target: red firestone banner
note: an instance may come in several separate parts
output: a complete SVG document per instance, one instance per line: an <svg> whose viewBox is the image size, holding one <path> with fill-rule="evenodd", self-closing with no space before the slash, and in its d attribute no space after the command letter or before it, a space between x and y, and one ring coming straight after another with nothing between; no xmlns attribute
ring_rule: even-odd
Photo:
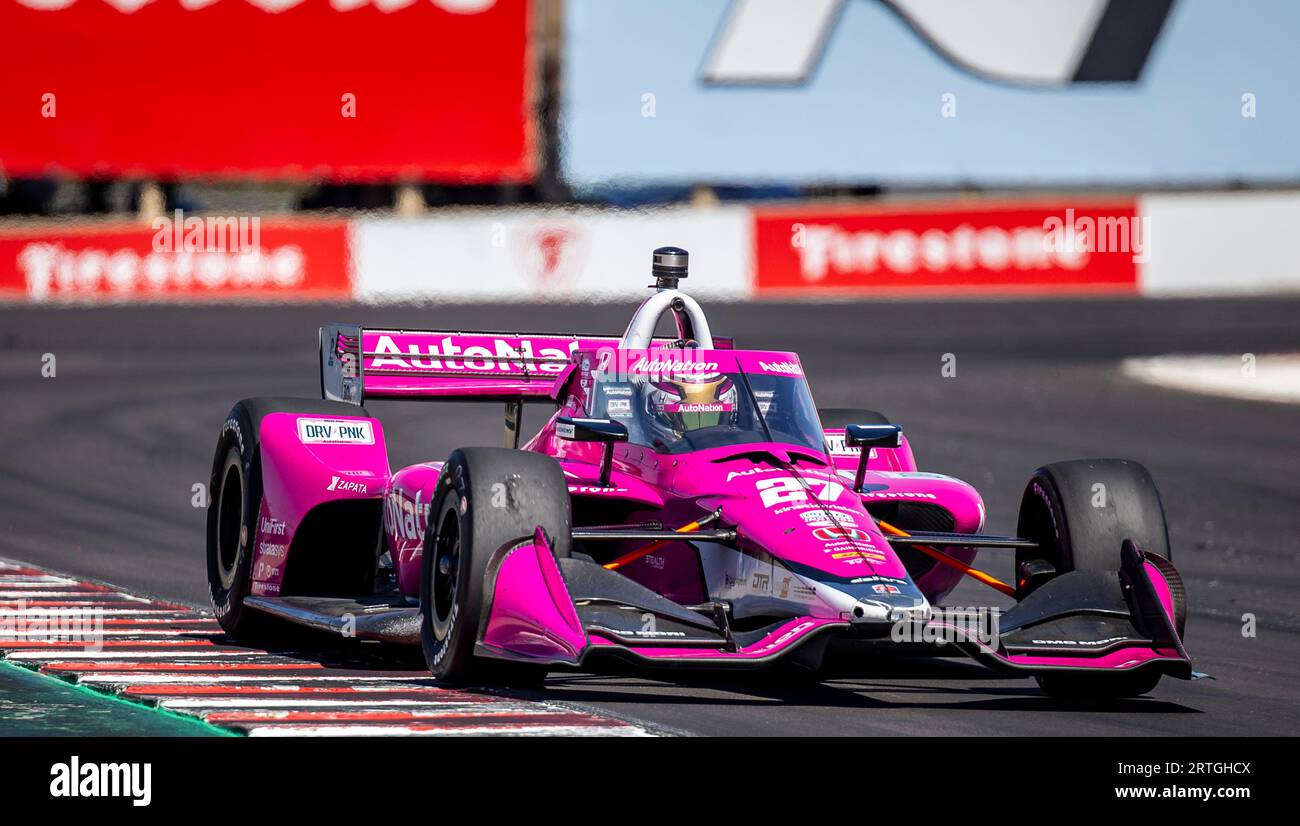
<svg viewBox="0 0 1300 826"><path fill-rule="evenodd" d="M340 220L231 218L187 217L176 215L151 222L120 222L0 229L0 300L111 302L162 300L265 300L286 301L350 298L351 286L348 224Z"/></svg>
<svg viewBox="0 0 1300 826"><path fill-rule="evenodd" d="M762 208L754 210L755 284L756 294L810 297L820 295L925 292L1013 293L1043 291L1136 291L1138 265L1149 251L1149 224L1138 215L1134 200L1069 205L1048 203L961 207L952 204L839 208L814 207Z"/></svg>
<svg viewBox="0 0 1300 826"><path fill-rule="evenodd" d="M527 46L528 0L0 0L0 171L11 177L62 174L169 178L198 175L373 181L403 179L449 182L527 182L535 169L529 101L533 81Z"/></svg>

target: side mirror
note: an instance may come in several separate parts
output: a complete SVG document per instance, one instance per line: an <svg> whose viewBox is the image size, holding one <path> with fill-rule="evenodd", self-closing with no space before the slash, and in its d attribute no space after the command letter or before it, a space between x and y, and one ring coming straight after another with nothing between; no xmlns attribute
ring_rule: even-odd
<svg viewBox="0 0 1300 826"><path fill-rule="evenodd" d="M880 425L870 425L850 424L845 426L845 446L862 448L854 483L854 492L861 492L871 448L897 448L901 446L901 427L892 424Z"/></svg>
<svg viewBox="0 0 1300 826"><path fill-rule="evenodd" d="M563 440L583 442L597 442L605 444L600 469L600 486L609 487L612 468L613 445L617 442L627 442L629 437L627 427L622 423L611 419L561 417L556 420L556 435Z"/></svg>
<svg viewBox="0 0 1300 826"><path fill-rule="evenodd" d="M556 433L560 438L571 441L594 442L626 442L630 436L624 424L615 420L598 418L582 418L560 417L557 421Z"/></svg>
<svg viewBox="0 0 1300 826"><path fill-rule="evenodd" d="M845 426L845 445L853 447L876 448L898 448L901 444L901 427L892 424L884 425L867 425L851 424Z"/></svg>

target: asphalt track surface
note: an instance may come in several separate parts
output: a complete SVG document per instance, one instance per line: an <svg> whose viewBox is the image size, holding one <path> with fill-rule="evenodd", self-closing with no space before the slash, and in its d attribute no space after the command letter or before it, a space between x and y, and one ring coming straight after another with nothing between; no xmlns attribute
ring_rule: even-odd
<svg viewBox="0 0 1300 826"><path fill-rule="evenodd" d="M1188 648L1211 680L1163 681L1152 697L1097 707L1064 706L1040 696L1032 680L1000 678L964 660L839 656L822 682L793 682L751 674L670 676L636 671L552 675L546 697L682 733L816 735L925 734L1207 735L1300 734L1300 411L1294 406L1205 397L1142 385L1120 375L1121 357L1179 352L1240 354L1300 351L1300 297L1216 301L1111 299L815 304L706 305L714 329L748 346L799 351L820 405L878 408L906 428L922 468L968 479L983 491L992 532L1012 532L1023 485L1036 465L1065 458L1121 456L1147 463L1162 491L1175 557L1189 590ZM391 326L544 331L621 332L631 306L386 307L313 305L289 307L0 307L0 380L5 438L0 457L0 555L115 584L147 594L205 606L204 512L192 506L193 486L207 478L216 431L234 400L255 395L317 395L316 327L328 320ZM498 443L500 413L466 405L375 403L370 409L385 422L393 466L444 456L457 445ZM990 591L970 582L948 599L952 605L988 604ZM1009 553L986 551L980 563L997 576L1011 577ZM55 355L56 376L41 377L43 354ZM944 354L956 356L956 377L941 376ZM1255 617L1255 637L1242 636L1245 614Z"/></svg>

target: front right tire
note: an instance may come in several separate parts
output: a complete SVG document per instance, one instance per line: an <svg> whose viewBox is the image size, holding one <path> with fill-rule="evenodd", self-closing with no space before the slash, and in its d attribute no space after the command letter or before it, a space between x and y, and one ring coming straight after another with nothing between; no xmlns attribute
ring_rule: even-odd
<svg viewBox="0 0 1300 826"><path fill-rule="evenodd" d="M1158 492L1148 470L1136 461L1115 459L1061 461L1037 469L1026 487L1020 508L1017 535L1038 542L1038 548L1016 550L1017 571L1022 562L1041 558L1051 563L1059 573L1081 570L1119 571L1121 564L1121 546L1129 538L1140 547L1168 559L1171 555L1166 520ZM1055 672L1036 677L1039 686L1047 695L1072 701L1105 700L1140 696L1153 690L1162 676L1150 668L1130 673L1099 673ZM1185 606L1176 621L1179 637L1184 633Z"/></svg>
<svg viewBox="0 0 1300 826"><path fill-rule="evenodd" d="M1061 573L1076 570L1119 570L1123 540L1130 539L1142 549L1172 559L1163 505L1149 471L1138 462L1121 459L1092 459L1057 462L1036 469L1023 494L1018 521L1018 535L1039 542L1038 549L1017 549L1016 564L1033 558L1046 559Z"/></svg>

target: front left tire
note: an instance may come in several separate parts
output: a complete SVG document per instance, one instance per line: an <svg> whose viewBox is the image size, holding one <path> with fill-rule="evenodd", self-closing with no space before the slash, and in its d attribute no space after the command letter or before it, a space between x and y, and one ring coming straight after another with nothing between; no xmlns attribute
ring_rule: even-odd
<svg viewBox="0 0 1300 826"><path fill-rule="evenodd" d="M426 662L434 677L447 682L498 685L534 685L543 681L547 668L543 665L476 656L475 649L491 598L486 581L492 554L510 543L531 537L539 525L546 533L558 558L568 557L571 547L569 498L566 480L556 460L541 454L502 448L464 448L454 452L443 467L432 502L423 551L421 599L421 640Z"/></svg>

